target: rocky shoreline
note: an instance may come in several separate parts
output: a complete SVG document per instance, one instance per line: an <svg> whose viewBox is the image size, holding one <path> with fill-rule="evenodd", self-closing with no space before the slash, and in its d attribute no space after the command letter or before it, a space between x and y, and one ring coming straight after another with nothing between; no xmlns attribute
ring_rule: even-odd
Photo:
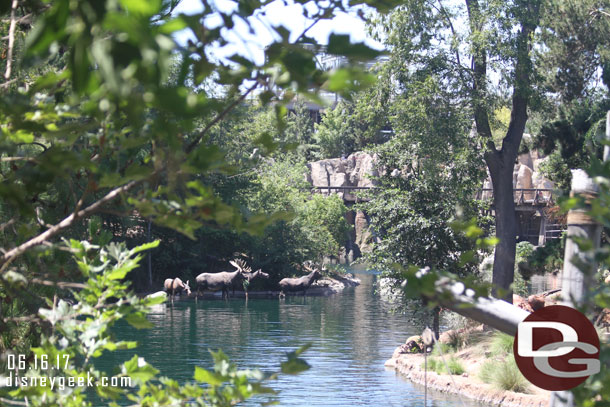
<svg viewBox="0 0 610 407"><path fill-rule="evenodd" d="M427 374L427 384L428 388L447 393L459 394L483 403L513 407L548 407L551 393L537 388L532 389L532 394L517 393L509 391L500 390L489 384L480 381L475 375L481 360L471 360L467 367L467 372L461 375L438 374L429 370ZM385 362L385 366L393 369L402 376L415 383L422 385L426 385L426 376L424 370L420 367L424 362L424 354L401 353L401 347L397 347L391 359ZM472 357L467 348L457 354L458 357L467 355Z"/></svg>

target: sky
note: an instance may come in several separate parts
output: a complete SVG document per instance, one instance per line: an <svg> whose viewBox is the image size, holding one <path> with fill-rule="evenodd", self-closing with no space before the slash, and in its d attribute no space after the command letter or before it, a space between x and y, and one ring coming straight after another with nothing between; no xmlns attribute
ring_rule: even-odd
<svg viewBox="0 0 610 407"><path fill-rule="evenodd" d="M307 3L303 6L298 4L286 5L284 0L277 0L264 8L265 13L256 19L250 19L256 33L251 34L246 24L238 21L233 31L224 33L230 45L223 48L213 48L210 52L210 56L222 59L226 55L236 52L260 65L264 63L264 47L273 41L272 34L265 24L276 26L281 24L292 32L292 41L301 34L312 22L303 16L302 7L314 8L313 2ZM319 22L308 31L308 36L315 38L320 44L326 44L330 33L350 34L351 42L364 42L372 48L381 49L382 45L368 36L365 24L357 15L355 10L349 13L338 13L333 19ZM183 0L176 9L175 13L193 14L202 11L201 0ZM209 2L222 11L227 11L236 7L234 2L230 0L213 0ZM188 31L181 31L176 37L178 42L184 44L192 34ZM221 24L220 17L213 17L206 20L206 26L211 28Z"/></svg>

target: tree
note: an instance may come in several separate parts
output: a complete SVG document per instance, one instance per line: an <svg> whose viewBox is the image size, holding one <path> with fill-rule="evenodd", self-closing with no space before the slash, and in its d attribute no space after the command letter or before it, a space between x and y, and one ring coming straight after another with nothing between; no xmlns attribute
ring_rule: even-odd
<svg viewBox="0 0 610 407"><path fill-rule="evenodd" d="M474 249L474 242L463 234L454 230L453 223L478 217L479 206L474 197L484 174L479 165L481 157L473 145L475 141L470 135L470 118L456 105L452 104L451 98L443 95L441 78L431 74L420 81L412 81L403 88L392 90L387 112L394 134L390 140L374 149L379 159L378 167L385 169L380 179L380 188L369 194L370 200L361 206L371 218L371 228L376 231L380 239L372 253L368 257L376 267L387 272L398 283L402 282L401 269L396 270L395 265L407 268L413 265L423 265L464 277L476 275L478 270L476 262L463 262L463 254ZM438 336L438 309L434 324ZM378 86L388 86L386 79Z"/></svg>
<svg viewBox="0 0 610 407"><path fill-rule="evenodd" d="M517 224L512 191L513 169L530 111L552 101L558 89L544 88L540 70L554 72L555 68L569 70L564 60L550 58L557 42L564 41L561 35L554 42L539 34L540 30L551 30L561 18L557 18L557 10L567 4L579 10L579 16L593 11L598 19L600 11L592 9L593 1L584 5L569 0L545 1L541 0L529 1L517 0L507 2L468 0L463 4L411 0L377 25L379 36L390 47L389 78L396 82L398 89L408 92L410 83L423 82L423 78L434 76L441 78L443 93L456 105L470 113L478 139L478 148L482 153L491 178L494 191L494 207L496 215L496 235L499 239L494 258L493 281L497 289L496 293L511 302L510 286L513 281ZM510 120L502 139L494 138L494 112L503 105L510 108ZM571 64L581 64L576 58L571 60ZM596 58L596 62L602 63L603 58Z"/></svg>

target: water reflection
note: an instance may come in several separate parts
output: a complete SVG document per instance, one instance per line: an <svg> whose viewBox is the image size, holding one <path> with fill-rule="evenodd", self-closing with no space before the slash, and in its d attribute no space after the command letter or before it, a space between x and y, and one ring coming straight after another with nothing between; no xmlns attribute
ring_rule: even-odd
<svg viewBox="0 0 610 407"><path fill-rule="evenodd" d="M186 301L160 306L149 317L156 327L141 332L122 325L116 335L121 339L139 341L138 353L160 370L162 374L180 380L191 380L195 366L212 367L212 360L209 350L222 349L238 366L276 371L285 354L306 343L313 344L304 356L313 368L297 376L281 376L272 386L280 392L278 400L282 406L345 406L349 405L424 406L423 389L397 377L394 372L383 367L383 362L390 357L395 347L409 336L422 330L422 326L416 321L409 321L405 316L386 312L387 306L375 294L375 276L371 274L359 274L362 284L339 295L328 297L289 297L284 300L272 299L250 299L247 303L243 299ZM454 397L432 392L433 401L428 402L429 406L449 407L462 404ZM131 355L126 353L103 358L101 364L109 367ZM250 401L248 405L257 405L259 401ZM466 401L466 405L476 405L470 401Z"/></svg>

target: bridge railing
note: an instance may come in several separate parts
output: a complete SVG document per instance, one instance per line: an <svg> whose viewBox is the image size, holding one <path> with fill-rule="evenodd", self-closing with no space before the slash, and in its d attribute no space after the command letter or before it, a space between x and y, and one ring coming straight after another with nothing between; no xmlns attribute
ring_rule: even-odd
<svg viewBox="0 0 610 407"><path fill-rule="evenodd" d="M517 205L527 205L540 206L553 205L554 203L553 189L539 188L517 188L513 190L513 194L514 200ZM493 200L493 189L489 188L484 188L478 191L476 198L480 200Z"/></svg>
<svg viewBox="0 0 610 407"><path fill-rule="evenodd" d="M346 201L353 202L368 201L368 198L363 198L355 196L354 193L358 191L375 189L378 187L368 186L369 187L361 186L311 186L311 192L314 193L330 194L333 193L342 194L342 198Z"/></svg>
<svg viewBox="0 0 610 407"><path fill-rule="evenodd" d="M335 192L347 192L353 190L364 190L375 189L376 187L353 186L352 186L312 186L311 189L313 190L317 190L322 191L327 190L330 192L334 191Z"/></svg>

